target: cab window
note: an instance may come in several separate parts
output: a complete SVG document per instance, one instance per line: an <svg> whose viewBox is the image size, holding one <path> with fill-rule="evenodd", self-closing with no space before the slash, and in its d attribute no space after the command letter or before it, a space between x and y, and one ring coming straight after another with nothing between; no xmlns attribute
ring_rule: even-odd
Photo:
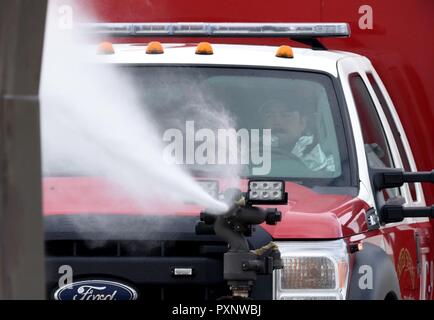
<svg viewBox="0 0 434 320"><path fill-rule="evenodd" d="M351 74L349 78L350 86L360 121L363 138L365 146L365 150L369 166L372 168L389 168L394 167L394 165L387 139L379 116L376 110L374 103L364 82L359 74ZM383 191L386 200L391 197L398 195L399 190L397 189Z"/></svg>
<svg viewBox="0 0 434 320"><path fill-rule="evenodd" d="M384 112L389 124L397 146L403 166L404 171L411 171L410 163L402 141L400 133L394 120L391 112L388 106L385 98L376 81L371 73L367 73L368 80L369 80L371 85L375 92L376 96L377 96L383 111ZM415 200L417 199L416 191L414 183L409 183L408 185L411 193L412 199Z"/></svg>

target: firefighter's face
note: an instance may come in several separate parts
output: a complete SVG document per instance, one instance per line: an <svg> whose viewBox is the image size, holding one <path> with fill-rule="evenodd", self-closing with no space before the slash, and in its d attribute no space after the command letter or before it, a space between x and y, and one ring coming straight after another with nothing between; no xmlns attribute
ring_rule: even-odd
<svg viewBox="0 0 434 320"><path fill-rule="evenodd" d="M265 115L265 119L264 128L268 128L271 129L271 134L278 137L280 146L290 145L295 143L301 136L306 128L306 120L305 116L301 114L298 110L292 109L288 106L272 106L266 110Z"/></svg>

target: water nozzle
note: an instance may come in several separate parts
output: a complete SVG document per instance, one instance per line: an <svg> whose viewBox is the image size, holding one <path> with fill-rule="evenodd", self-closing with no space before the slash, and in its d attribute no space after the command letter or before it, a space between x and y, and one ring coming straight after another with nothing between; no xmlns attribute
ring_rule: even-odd
<svg viewBox="0 0 434 320"><path fill-rule="evenodd" d="M205 212L200 213L200 220L196 227L196 232L199 234L214 231L214 233L228 244L228 250L224 255L224 278L228 283L234 297L248 297L248 293L255 281L258 274L271 274L274 269L281 268L282 264L279 251L276 245L271 243L256 251L251 251L246 236L251 235L252 226L261 224L265 222L270 225L275 225L282 220L281 212L274 208L265 208L256 207L247 201L240 191L237 196L232 198L233 204L225 213L216 215Z"/></svg>

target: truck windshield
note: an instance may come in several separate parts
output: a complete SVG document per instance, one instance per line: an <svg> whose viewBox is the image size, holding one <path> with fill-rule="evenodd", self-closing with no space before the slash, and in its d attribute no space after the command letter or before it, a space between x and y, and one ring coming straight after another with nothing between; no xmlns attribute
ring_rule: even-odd
<svg viewBox="0 0 434 320"><path fill-rule="evenodd" d="M236 172L243 177L279 178L313 186L350 186L349 155L336 93L330 76L314 72L272 69L229 67L122 66L138 87L143 106L156 123L163 142L166 160L186 168L196 175L210 176Z"/></svg>

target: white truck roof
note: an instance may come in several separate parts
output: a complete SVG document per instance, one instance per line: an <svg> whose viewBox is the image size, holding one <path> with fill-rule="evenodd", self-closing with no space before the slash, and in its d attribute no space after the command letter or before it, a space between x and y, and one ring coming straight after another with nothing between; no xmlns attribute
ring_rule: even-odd
<svg viewBox="0 0 434 320"><path fill-rule="evenodd" d="M352 53L340 51L320 50L315 50L303 48L293 48L294 58L280 58L275 56L278 46L222 44L212 44L213 50L213 55L201 55L195 54L196 44L176 43L162 43L164 50L164 54L146 54L146 44L113 44L115 54L98 56L98 61L105 63L132 64L171 64L190 65L194 64L207 65L235 65L265 67L279 67L314 70L326 72L337 77L337 60L348 57L360 57L359 55Z"/></svg>

